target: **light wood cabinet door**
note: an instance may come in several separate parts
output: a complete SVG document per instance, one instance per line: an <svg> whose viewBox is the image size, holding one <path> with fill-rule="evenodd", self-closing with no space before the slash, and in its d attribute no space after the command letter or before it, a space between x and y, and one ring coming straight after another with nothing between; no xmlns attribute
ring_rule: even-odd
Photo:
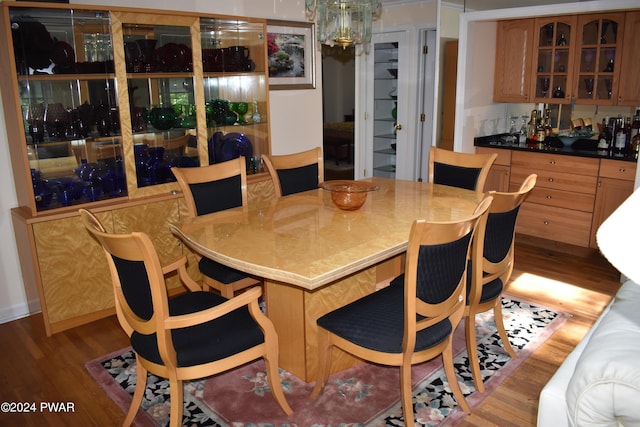
<svg viewBox="0 0 640 427"><path fill-rule="evenodd" d="M490 191L507 192L509 191L510 173L510 166L498 165L494 164L491 168L488 175L485 183L484 192Z"/></svg>
<svg viewBox="0 0 640 427"><path fill-rule="evenodd" d="M579 104L615 105L618 99L621 64L624 37L623 36L625 13L603 13L578 16L578 43L576 51L576 68L574 88L575 102Z"/></svg>
<svg viewBox="0 0 640 427"><path fill-rule="evenodd" d="M51 221L33 223L33 233L37 255L38 281L41 307L48 335L112 314L114 305L110 274L104 253L99 243L87 232L78 216ZM111 212L105 212L97 215L108 231L113 231Z"/></svg>
<svg viewBox="0 0 640 427"><path fill-rule="evenodd" d="M601 164L596 196L591 231L590 247L597 248L597 242L596 235L598 229L605 219L613 213L622 202L631 195L634 189L634 184L637 166L636 163L602 159Z"/></svg>
<svg viewBox="0 0 640 427"><path fill-rule="evenodd" d="M494 100L500 102L528 102L530 98L531 69L534 32L534 19L521 19L523 20L498 21L496 53L496 63L494 77Z"/></svg>
<svg viewBox="0 0 640 427"><path fill-rule="evenodd" d="M618 94L618 105L636 106L640 105L640 80L639 76L640 68L640 11L627 12L625 16L624 44L622 47L622 57L620 71L620 78Z"/></svg>
<svg viewBox="0 0 640 427"><path fill-rule="evenodd" d="M572 96L573 68L577 20L577 16L560 16L560 17L535 18L535 29L532 66L533 66L530 92L533 101L557 104L570 104Z"/></svg>

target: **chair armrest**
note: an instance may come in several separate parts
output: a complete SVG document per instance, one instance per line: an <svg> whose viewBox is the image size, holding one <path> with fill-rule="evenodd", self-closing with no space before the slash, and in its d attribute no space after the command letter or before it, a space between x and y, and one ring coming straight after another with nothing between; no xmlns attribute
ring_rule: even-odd
<svg viewBox="0 0 640 427"><path fill-rule="evenodd" d="M186 269L186 265L188 261L186 255L184 255L166 265L162 267L162 271L165 275L169 273L177 270L181 281L190 291L202 291L202 286L197 283L188 273Z"/></svg>
<svg viewBox="0 0 640 427"><path fill-rule="evenodd" d="M176 316L170 316L165 321L165 327L169 329L177 329L202 324L227 314L243 306L247 306L253 303L257 306L258 300L262 293L261 287L254 287L240 294L217 306L194 313Z"/></svg>

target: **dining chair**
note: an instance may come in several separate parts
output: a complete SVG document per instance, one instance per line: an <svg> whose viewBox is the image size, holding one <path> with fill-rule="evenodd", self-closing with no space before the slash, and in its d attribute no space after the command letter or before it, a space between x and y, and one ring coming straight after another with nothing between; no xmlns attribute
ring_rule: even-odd
<svg viewBox="0 0 640 427"><path fill-rule="evenodd" d="M465 335L468 357L476 389L480 392L485 391L481 373L477 347L475 322L476 314L493 309L495 324L505 349L513 359L517 356L511 345L504 324L502 313L502 293L511 276L514 265L514 242L516 221L520 207L536 184L537 174L531 174L523 182L516 192L489 192L493 199L486 222L478 225L472 246L472 254L467 277L467 303L465 309Z"/></svg>
<svg viewBox="0 0 640 427"><path fill-rule="evenodd" d="M428 169L429 182L437 184L441 184L483 192L484 186L491 167L497 156L495 153L489 154L464 153L445 150L431 145L430 151Z"/></svg>
<svg viewBox="0 0 640 427"><path fill-rule="evenodd" d="M263 155L262 158L273 181L276 197L280 197L317 188L324 180L324 165L321 148L318 147L313 149L288 155Z"/></svg>
<svg viewBox="0 0 640 427"><path fill-rule="evenodd" d="M183 405L183 381L203 378L223 372L260 358L264 359L271 391L276 401L286 415L293 413L284 395L280 380L278 364L278 337L271 321L260 311L258 300L262 289L254 288L230 299L202 290L186 271L187 257L183 256L163 267L149 237L143 233L113 234L107 232L97 217L88 210L80 209L81 218L87 230L100 242L106 255L111 275L118 320L127 334L136 357L137 382L132 401L123 425L131 425L141 403L146 387L147 372L170 380L170 427L182 425ZM172 298L168 297L164 274L176 271L188 291Z"/></svg>
<svg viewBox="0 0 640 427"><path fill-rule="evenodd" d="M435 222L423 220L413 221L406 253L405 273L395 278L390 285L324 315L317 320L319 361L316 383L311 395L312 400L317 398L326 384L330 371L331 352L333 347L337 347L363 360L378 364L400 367L400 389L405 426L414 426L411 375L412 365L430 360L441 355L449 386L459 406L468 413L470 409L459 386L454 369L452 347L452 336L464 313L467 263L473 233L478 222L486 217L492 198L488 196L480 202L472 215L458 221Z"/></svg>
<svg viewBox="0 0 640 427"><path fill-rule="evenodd" d="M229 161L196 168L171 168L183 193L189 216L193 218L203 215L224 210L247 205L247 188L246 165L244 157L239 157ZM203 276L203 283L206 287L213 288L229 299L238 291L261 284L259 279L200 255L196 253L199 269Z"/></svg>

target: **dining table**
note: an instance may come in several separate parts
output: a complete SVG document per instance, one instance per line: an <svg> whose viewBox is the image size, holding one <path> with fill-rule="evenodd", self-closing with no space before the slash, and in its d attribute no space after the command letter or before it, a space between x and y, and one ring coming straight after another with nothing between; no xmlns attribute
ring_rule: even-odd
<svg viewBox="0 0 640 427"><path fill-rule="evenodd" d="M180 221L169 225L172 232L194 251L203 256L243 272L263 278L266 313L273 323L278 335L280 366L307 382L314 382L318 363L316 336L316 320L324 314L386 286L404 270L404 257L412 224L417 219L436 221L456 221L470 216L484 195L477 192L444 185L386 178L373 177L364 179L379 188L369 193L366 201L360 209L351 211L341 210L333 204L330 192L320 188ZM334 350L331 372L337 372L363 362L339 350Z"/></svg>

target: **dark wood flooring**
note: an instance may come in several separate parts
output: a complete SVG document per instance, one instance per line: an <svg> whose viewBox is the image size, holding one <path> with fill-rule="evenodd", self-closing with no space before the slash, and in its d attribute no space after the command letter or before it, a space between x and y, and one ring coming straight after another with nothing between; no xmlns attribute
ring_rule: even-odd
<svg viewBox="0 0 640 427"><path fill-rule="evenodd" d="M121 425L125 415L106 395L85 370L86 362L129 345L114 316L49 337L45 335L41 314L29 317L0 325L0 392L3 402L36 403L36 413L0 413L0 426L102 426ZM566 356L584 335L619 287L619 275L598 253L563 247L550 247L544 243L518 240L516 251L516 267L508 291L512 295L568 312L572 315L566 325L546 342L461 423L465 426L534 426L536 422L537 403L539 392ZM40 412L40 402L71 402L76 410L71 413Z"/></svg>

